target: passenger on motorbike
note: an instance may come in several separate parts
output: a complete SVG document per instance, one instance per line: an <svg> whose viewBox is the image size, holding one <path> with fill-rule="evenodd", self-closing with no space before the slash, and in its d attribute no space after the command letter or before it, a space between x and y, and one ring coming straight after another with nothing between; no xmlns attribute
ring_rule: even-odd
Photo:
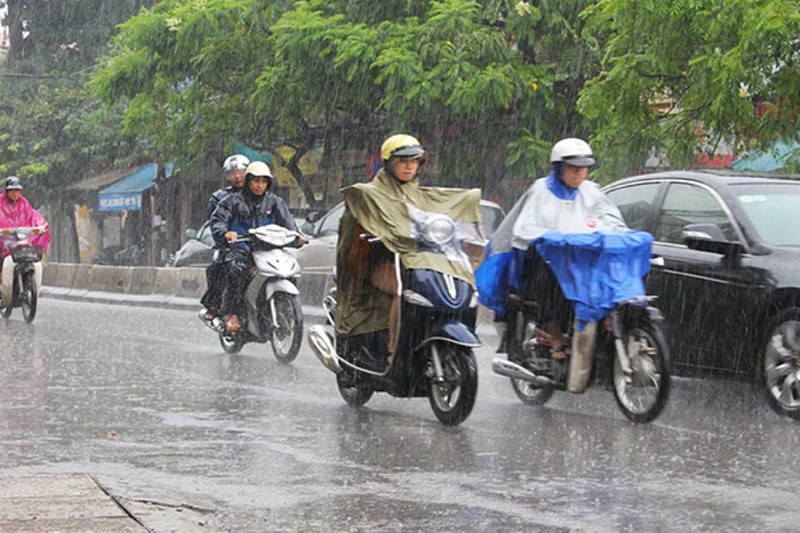
<svg viewBox="0 0 800 533"><path fill-rule="evenodd" d="M346 201L346 209L341 221L337 251L337 270L340 274L336 297L348 299L352 306L338 306L337 310L360 308L359 312L339 312L336 322L337 332L347 335L356 332L388 329L387 361L391 363L397 344L397 322L399 310L398 279L395 272L394 253L380 242L370 244L360 237L366 232L353 209L357 207L365 212L371 209L379 209L378 205L353 205ZM360 186L373 189L372 193L422 209L437 201L433 189L420 187L417 173L427 159L425 149L415 137L405 134L396 134L386 139L381 148L382 167L371 182ZM482 248L470 250L478 254L484 252ZM468 254L470 244L465 242ZM362 307L357 302L364 302Z"/></svg>
<svg viewBox="0 0 800 533"><path fill-rule="evenodd" d="M44 252L51 241L50 229L44 217L35 209L31 205L23 195L23 186L19 178L15 176L10 176L5 179L4 189L0 196L0 228L32 227L47 226L47 231L38 235L31 236L30 240L31 244L42 246ZM0 239L1 258L8 256L10 252ZM0 283L2 274L0 270Z"/></svg>
<svg viewBox="0 0 800 533"><path fill-rule="evenodd" d="M222 282L220 278L222 273L222 258L217 246L215 246L212 262L206 269L207 289L200 301L203 306L199 314L201 320L209 323L217 317L221 303L222 295ZM210 219L215 209L223 199L233 192L241 191L245 180L245 171L250 162L246 156L239 154L234 154L227 158L223 165L223 170L230 185L219 189L212 194L209 200L207 208L207 219Z"/></svg>
<svg viewBox="0 0 800 533"><path fill-rule="evenodd" d="M228 331L238 331L240 327L239 318L240 306L244 301L244 293L250 278L250 270L253 264L251 243L239 240L239 236L246 234L248 230L269 224L276 224L297 232L294 219L282 199L269 191L275 180L268 165L260 161L254 161L247 166L245 173L245 185L242 191L229 194L218 205L211 217L211 228L215 241L221 246L227 246L222 261L222 277L223 293L220 314L228 317L226 327ZM299 247L306 243L306 239L300 236L294 246Z"/></svg>
<svg viewBox="0 0 800 533"><path fill-rule="evenodd" d="M550 153L551 172L548 176L538 179L517 202L493 236L492 245L494 254L513 247L514 267L525 274L521 294L527 299L536 300L546 314L553 359L562 360L566 358L562 332L573 312L573 305L566 298L550 266L537 253L527 253L528 243L550 231L566 233L590 233L598 231L624 231L628 229L619 210L605 195L597 184L587 180L591 167L597 162L589 144L578 138L566 138L555 143ZM481 278L485 278L485 273L479 274L479 291L483 292L480 285Z"/></svg>

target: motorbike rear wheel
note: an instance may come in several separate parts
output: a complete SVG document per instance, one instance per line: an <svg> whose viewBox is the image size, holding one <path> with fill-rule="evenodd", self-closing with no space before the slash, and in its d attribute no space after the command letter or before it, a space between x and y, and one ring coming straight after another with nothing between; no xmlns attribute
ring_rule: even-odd
<svg viewBox="0 0 800 533"><path fill-rule="evenodd" d="M337 382L337 386L342 397L349 406L356 408L361 407L367 403L374 393L373 389L359 384L354 385L350 383L348 378L343 371L336 375Z"/></svg>
<svg viewBox="0 0 800 533"><path fill-rule="evenodd" d="M510 361L520 364L533 371L533 369L526 365L525 356L526 351L522 346L529 343L531 339L526 337L526 333L529 329L529 323L535 325L524 312L520 311L515 314L515 318L509 326L515 329L509 333L510 337L508 340L509 344L508 350ZM555 389L552 387L545 387L537 386L525 380L510 378L511 384L514 391L518 397L525 405L534 406L544 405L553 395ZM530 353L527 355L534 355Z"/></svg>
<svg viewBox="0 0 800 533"><path fill-rule="evenodd" d="M538 406L543 405L552 397L555 390L553 387L542 387L536 386L527 381L518 379L511 379L511 384L514 391L518 397L525 405L534 406Z"/></svg>
<svg viewBox="0 0 800 533"><path fill-rule="evenodd" d="M20 294L21 298L20 300L23 316L26 322L32 323L36 315L38 304L38 289L33 271L24 272L22 279L22 286Z"/></svg>
<svg viewBox="0 0 800 533"><path fill-rule="evenodd" d="M442 342L431 343L430 349L437 349L441 364L444 378L440 383L434 373L431 380L428 397L431 407L438 420L445 425L454 426L464 421L470 414L473 408L477 394L478 380L477 366L473 350L450 343ZM434 354L428 354L431 359Z"/></svg>
<svg viewBox="0 0 800 533"><path fill-rule="evenodd" d="M283 292L276 292L272 297L276 312L277 326L273 326L270 339L274 354L277 360L284 364L289 364L297 357L302 342L303 328L303 315L301 306L296 296Z"/></svg>
<svg viewBox="0 0 800 533"><path fill-rule="evenodd" d="M225 331L218 334L221 347L222 347L225 353L233 355L240 352L244 344L239 333Z"/></svg>
<svg viewBox="0 0 800 533"><path fill-rule="evenodd" d="M616 401L623 414L630 420L637 423L645 423L650 422L659 416L668 401L671 384L669 349L660 327L647 320L639 320L636 324L626 325L623 331L623 340L633 373L630 377L624 374L618 357L614 354L613 375L613 385Z"/></svg>

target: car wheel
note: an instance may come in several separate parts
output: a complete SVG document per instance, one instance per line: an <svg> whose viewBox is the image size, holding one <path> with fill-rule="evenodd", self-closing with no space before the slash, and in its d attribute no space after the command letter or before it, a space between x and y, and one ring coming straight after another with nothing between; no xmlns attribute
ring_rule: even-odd
<svg viewBox="0 0 800 533"><path fill-rule="evenodd" d="M800 308L792 307L783 310L772 319L766 331L766 338L763 347L760 369L760 380L762 384L769 404L777 413L800 420Z"/></svg>

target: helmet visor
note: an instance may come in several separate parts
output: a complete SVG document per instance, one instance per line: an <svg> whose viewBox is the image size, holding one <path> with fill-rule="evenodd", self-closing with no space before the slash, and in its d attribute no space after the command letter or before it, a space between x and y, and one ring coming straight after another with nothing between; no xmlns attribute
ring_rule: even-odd
<svg viewBox="0 0 800 533"><path fill-rule="evenodd" d="M565 156L562 158L563 162L569 165L577 167L590 167L595 165L596 161L594 157L590 155L574 155L572 156Z"/></svg>
<svg viewBox="0 0 800 533"><path fill-rule="evenodd" d="M425 155L425 150L421 146L417 145L413 145L409 146L402 146L392 151L391 157L415 157L419 158Z"/></svg>

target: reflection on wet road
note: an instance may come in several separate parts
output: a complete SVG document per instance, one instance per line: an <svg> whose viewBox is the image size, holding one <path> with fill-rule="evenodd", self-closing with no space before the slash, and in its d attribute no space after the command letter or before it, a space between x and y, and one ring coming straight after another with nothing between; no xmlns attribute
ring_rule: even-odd
<svg viewBox="0 0 800 533"><path fill-rule="evenodd" d="M333 377L306 348L290 367L276 362L268 345L248 345L239 356L224 355L215 338L191 312L76 303L44 299L34 326L27 325L16 315L0 326L0 475L81 472L94 474L114 493L128 499L186 505L212 511L204 530L271 531L367 531L378 530L517 531L582 529L586 531L795 530L797 522L795 472L799 465L800 424L773 414L746 384L678 380L668 408L654 424L639 426L625 421L609 392L597 387L578 397L558 392L545 408L526 407L517 400L507 380L490 373L495 341L479 351L480 385L475 411L461 427L447 428L437 422L425 399L398 400L379 393L360 412L347 407L339 396Z"/></svg>

